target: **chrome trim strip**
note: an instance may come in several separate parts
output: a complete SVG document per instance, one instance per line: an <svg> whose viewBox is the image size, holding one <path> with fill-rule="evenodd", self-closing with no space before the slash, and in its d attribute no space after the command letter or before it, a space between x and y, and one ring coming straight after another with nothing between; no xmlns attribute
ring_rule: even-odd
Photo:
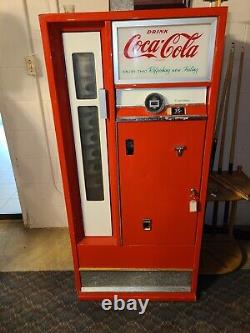
<svg viewBox="0 0 250 333"><path fill-rule="evenodd" d="M178 116L170 116L146 117L141 116L141 117L136 116L132 116L118 117L116 120L116 122L140 122L159 121L188 121L193 120L191 121L198 120L205 120L209 117L206 115L180 115Z"/></svg>
<svg viewBox="0 0 250 333"><path fill-rule="evenodd" d="M127 287L121 286L110 286L96 287L92 286L94 287L81 287L81 292L191 292L191 287L187 286L136 286L125 286Z"/></svg>
<svg viewBox="0 0 250 333"><path fill-rule="evenodd" d="M165 104L165 108L168 107L185 106L185 107L191 105L196 105L194 106L201 105L207 105L204 103L200 103L202 102L196 103L191 102L189 103L183 103L169 104ZM116 104L116 107L119 108L129 108L140 107L144 107L145 109L145 104L141 103L143 104L136 104L132 106L130 105L122 104L124 105L120 104Z"/></svg>
<svg viewBox="0 0 250 333"><path fill-rule="evenodd" d="M107 119L107 114L106 97L106 93L105 89L99 89L98 93L99 103L99 114L101 119Z"/></svg>

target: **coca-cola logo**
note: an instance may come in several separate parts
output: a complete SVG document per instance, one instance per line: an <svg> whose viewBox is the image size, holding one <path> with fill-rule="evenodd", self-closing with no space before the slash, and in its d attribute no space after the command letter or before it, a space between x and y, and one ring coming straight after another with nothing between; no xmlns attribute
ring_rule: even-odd
<svg viewBox="0 0 250 333"><path fill-rule="evenodd" d="M184 33L176 33L171 35L164 39L146 40L143 39L141 34L138 33L130 38L125 45L124 50L124 56L129 59L137 58L141 57L154 58L166 58L170 57L175 58L191 58L195 57L198 52L199 46L198 41L203 34L196 33L190 34L182 32Z"/></svg>

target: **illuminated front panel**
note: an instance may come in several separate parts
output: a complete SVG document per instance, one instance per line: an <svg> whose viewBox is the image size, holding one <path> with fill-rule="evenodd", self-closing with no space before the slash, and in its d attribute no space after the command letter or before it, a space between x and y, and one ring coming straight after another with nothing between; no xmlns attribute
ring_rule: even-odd
<svg viewBox="0 0 250 333"><path fill-rule="evenodd" d="M210 80L213 62L216 26L217 22L217 18L191 18L181 19L149 20L113 22L113 39L114 61L115 83L139 83L162 82L201 82Z"/></svg>

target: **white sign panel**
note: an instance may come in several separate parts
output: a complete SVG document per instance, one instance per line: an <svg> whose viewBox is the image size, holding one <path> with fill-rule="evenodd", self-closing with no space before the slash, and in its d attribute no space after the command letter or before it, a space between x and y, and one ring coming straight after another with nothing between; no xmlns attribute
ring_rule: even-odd
<svg viewBox="0 0 250 333"><path fill-rule="evenodd" d="M113 22L113 41L114 61L115 83L119 84L126 83L144 83L167 82L200 82L209 81L211 77L215 43L216 27L217 19L214 17L204 18L168 19L164 20L151 20L129 21Z"/></svg>
<svg viewBox="0 0 250 333"><path fill-rule="evenodd" d="M178 105L183 104L181 105L194 104L206 104L206 97L207 87L186 87L184 88L157 88L157 93L161 94L164 98L165 102L165 105ZM152 93L155 93L156 91L154 88L148 88L144 89L138 88L133 89L116 89L116 103L117 107L145 106L144 102L147 96Z"/></svg>

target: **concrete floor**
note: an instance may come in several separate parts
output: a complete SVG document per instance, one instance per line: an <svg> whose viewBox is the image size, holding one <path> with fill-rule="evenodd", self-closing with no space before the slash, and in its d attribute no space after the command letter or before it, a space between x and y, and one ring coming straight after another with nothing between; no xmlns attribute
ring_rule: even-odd
<svg viewBox="0 0 250 333"><path fill-rule="evenodd" d="M0 271L29 271L72 270L73 268L71 250L69 236L67 228L39 229L25 229L23 225L22 221L0 221ZM241 241L240 244L244 250L245 256L243 269L250 269L250 241Z"/></svg>
<svg viewBox="0 0 250 333"><path fill-rule="evenodd" d="M29 271L72 270L73 268L71 250L69 236L67 228L39 229L25 229L22 222L18 220L17 221L11 220L13 221L0 221L0 271Z"/></svg>

